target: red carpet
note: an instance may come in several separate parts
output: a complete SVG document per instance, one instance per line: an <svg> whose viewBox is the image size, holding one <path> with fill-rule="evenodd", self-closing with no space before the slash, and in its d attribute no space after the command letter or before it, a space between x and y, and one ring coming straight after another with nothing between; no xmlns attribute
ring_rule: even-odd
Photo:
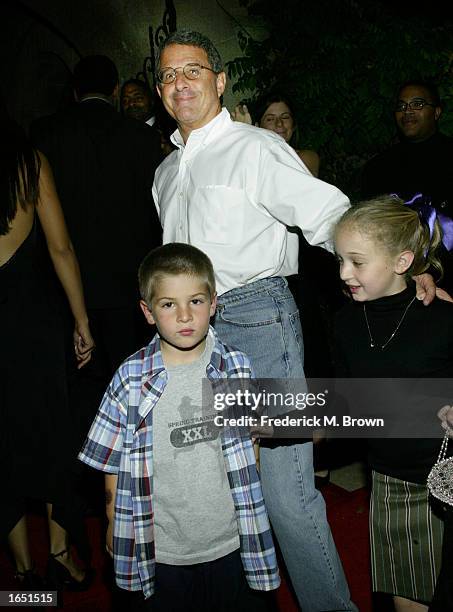
<svg viewBox="0 0 453 612"><path fill-rule="evenodd" d="M327 505L328 517L351 590L352 598L361 612L371 612L371 597L368 541L368 501L366 489L362 489L350 493L330 483L322 489ZM93 586L86 593L72 593L68 592L64 594L64 610L68 612L108 612L110 608L110 597L108 585L109 565L102 548L101 520L97 518L88 518L87 522L94 555L93 563L97 573ZM39 572L44 573L47 555L47 546L46 523L44 517L32 515L29 526L33 545L32 552ZM11 564L4 546L0 551L0 590L13 590L17 588L12 575ZM283 571L283 583L277 594L280 612L298 612L298 607L286 584Z"/></svg>
<svg viewBox="0 0 453 612"><path fill-rule="evenodd" d="M369 498L368 491L364 488L353 492L349 492L330 483L323 491L326 502L328 518L350 588L352 599L361 612L372 612L371 594L370 561L368 530L368 514Z"/></svg>
<svg viewBox="0 0 453 612"><path fill-rule="evenodd" d="M349 492L333 484L329 484L321 489L326 502L328 518L339 554L343 564L353 600L360 612L372 612L368 533L368 491L364 488L353 492ZM286 584L284 571L282 571L282 585L278 591L277 598L280 612L298 612L299 608Z"/></svg>

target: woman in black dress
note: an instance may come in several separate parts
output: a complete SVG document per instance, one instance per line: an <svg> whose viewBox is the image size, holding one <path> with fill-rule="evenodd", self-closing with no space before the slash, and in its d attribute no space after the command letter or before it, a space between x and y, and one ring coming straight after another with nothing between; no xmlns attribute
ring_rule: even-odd
<svg viewBox="0 0 453 612"><path fill-rule="evenodd" d="M71 421L69 417L66 378L66 356L61 301L48 261L49 256L68 301L75 322L73 342L79 368L89 361L94 344L90 333L77 260L66 227L49 165L45 157L32 148L20 127L12 121L1 119L2 170L0 188L0 372L0 459L5 478L0 515L1 536L7 536L16 564L16 576L24 588L39 587L39 578L35 573L28 542L25 512L29 498L47 502L50 545L48 573L55 586L70 585L77 589L86 587L88 575L74 561L69 550L65 516L71 516L71 494L67 469L72 459L67 452ZM38 219L48 248L42 248Z"/></svg>

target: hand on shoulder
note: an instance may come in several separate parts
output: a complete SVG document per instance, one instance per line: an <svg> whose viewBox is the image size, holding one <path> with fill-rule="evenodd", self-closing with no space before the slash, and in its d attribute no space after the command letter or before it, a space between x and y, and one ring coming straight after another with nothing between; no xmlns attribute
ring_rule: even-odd
<svg viewBox="0 0 453 612"><path fill-rule="evenodd" d="M434 299L436 297L444 301L453 302L453 298L444 290L436 286L433 278L429 273L425 273L412 277L416 284L417 299L423 302L425 306L429 305Z"/></svg>

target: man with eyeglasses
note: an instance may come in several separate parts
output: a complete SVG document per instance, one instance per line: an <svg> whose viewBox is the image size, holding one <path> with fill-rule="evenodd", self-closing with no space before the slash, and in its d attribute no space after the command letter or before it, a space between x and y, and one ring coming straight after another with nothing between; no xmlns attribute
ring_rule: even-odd
<svg viewBox="0 0 453 612"><path fill-rule="evenodd" d="M175 118L178 126L171 138L177 149L164 160L155 176L153 193L163 226L164 242L188 242L207 253L213 262L219 295L215 327L221 339L229 345L243 350L251 359L257 376L263 378L303 378L303 345L299 314L284 277L297 272L298 239L287 227L300 226L310 244L327 245L332 225L349 205L348 198L337 189L313 177L293 150L275 133L233 121L220 100L227 83L220 56L210 40L197 32L181 31L170 36L162 45L157 63L158 92L168 113ZM261 447L261 475L266 505L301 607L309 612L355 610L327 520L324 499L314 487L312 442L304 440L274 440ZM257 553L250 550L251 559Z"/></svg>
<svg viewBox="0 0 453 612"><path fill-rule="evenodd" d="M367 198L386 193L396 193L406 201L418 193L425 195L438 210L452 219L453 216L453 182L452 178L453 158L453 139L439 132L438 126L442 111L441 103L437 87L429 82L419 81L411 81L402 85L399 89L394 109L394 115L399 137L399 141L366 164L362 177L362 197ZM453 288L453 261L450 253L444 252L443 257L445 272L444 277L440 284L452 294Z"/></svg>

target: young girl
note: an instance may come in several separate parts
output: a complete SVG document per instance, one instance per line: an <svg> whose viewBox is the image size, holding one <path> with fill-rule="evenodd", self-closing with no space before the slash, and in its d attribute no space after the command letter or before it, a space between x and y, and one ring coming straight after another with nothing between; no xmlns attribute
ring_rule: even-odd
<svg viewBox="0 0 453 612"><path fill-rule="evenodd" d="M409 278L425 271L430 267L441 269L434 252L441 242L441 233L436 221L432 234L416 211L391 196L360 203L347 211L337 224L334 235L335 247L340 264L340 275L351 295L352 302L343 308L337 316L336 328L338 376L364 378L444 378L453 376L453 304L437 300L427 308L415 298L415 287ZM373 590L392 594L397 612L426 610L431 600L440 566L442 541L442 522L433 512L428 501L426 478L437 457L440 447L440 439L406 439L373 439L368 442L369 463L372 469L372 494L370 512L372 571Z"/></svg>

